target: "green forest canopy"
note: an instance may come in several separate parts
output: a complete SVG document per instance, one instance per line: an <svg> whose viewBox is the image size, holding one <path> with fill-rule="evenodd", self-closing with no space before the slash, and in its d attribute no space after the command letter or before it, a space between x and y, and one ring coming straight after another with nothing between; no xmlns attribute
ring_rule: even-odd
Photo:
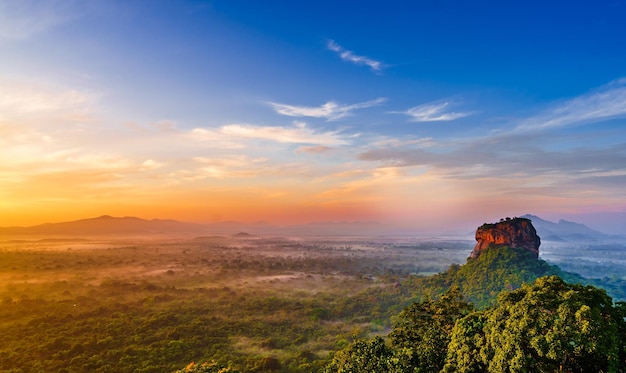
<svg viewBox="0 0 626 373"><path fill-rule="evenodd" d="M624 372L626 368L626 304L622 302L614 303L605 291L589 285L568 284L556 275L538 278L532 285L525 284L519 289L501 292L497 305L483 310L473 310L472 304L463 300L458 287L450 289L435 301L431 300L413 304L401 312L386 340L380 337L357 341L344 350L335 354L324 372L531 372Z"/></svg>

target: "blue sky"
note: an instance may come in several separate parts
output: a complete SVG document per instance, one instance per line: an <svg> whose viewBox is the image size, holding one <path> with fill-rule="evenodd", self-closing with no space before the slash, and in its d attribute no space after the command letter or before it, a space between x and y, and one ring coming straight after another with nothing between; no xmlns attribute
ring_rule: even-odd
<svg viewBox="0 0 626 373"><path fill-rule="evenodd" d="M0 165L0 211L5 217L1 225L16 225L83 217L106 213L198 221L233 220L266 220L278 223L343 220L378 220L433 231L452 225L461 229L505 216L531 213L547 218L569 218L617 233L626 227L626 51L626 4L618 1L493 2L417 1L364 2L148 1L0 0Z"/></svg>

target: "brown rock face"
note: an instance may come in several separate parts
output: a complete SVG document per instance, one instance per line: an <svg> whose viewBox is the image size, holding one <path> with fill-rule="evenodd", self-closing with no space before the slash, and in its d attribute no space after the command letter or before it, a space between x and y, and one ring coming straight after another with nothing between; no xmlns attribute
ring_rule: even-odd
<svg viewBox="0 0 626 373"><path fill-rule="evenodd" d="M490 247L507 246L513 248L523 248L532 252L537 258L539 253L540 239L530 220L523 218L506 218L497 223L489 224L484 224L478 228L475 235L477 243L469 257L476 258L484 251Z"/></svg>

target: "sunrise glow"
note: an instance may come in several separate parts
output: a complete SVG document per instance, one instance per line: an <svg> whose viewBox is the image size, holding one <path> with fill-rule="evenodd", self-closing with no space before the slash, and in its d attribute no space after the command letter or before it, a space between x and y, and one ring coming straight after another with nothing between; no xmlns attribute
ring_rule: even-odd
<svg viewBox="0 0 626 373"><path fill-rule="evenodd" d="M357 14L347 4L334 6L332 12L321 4L246 2L80 2L56 1L0 2L0 226L23 226L103 215L168 218L191 222L260 221L283 225L329 221L377 221L425 230L463 229L504 216L529 213L550 217L574 217L595 227L610 219L626 222L626 66L624 10L571 8L589 21L582 30L578 17L557 7L510 9L513 5L498 4L478 9L444 9L442 4L360 5ZM508 14L516 14L516 23L507 23Z"/></svg>

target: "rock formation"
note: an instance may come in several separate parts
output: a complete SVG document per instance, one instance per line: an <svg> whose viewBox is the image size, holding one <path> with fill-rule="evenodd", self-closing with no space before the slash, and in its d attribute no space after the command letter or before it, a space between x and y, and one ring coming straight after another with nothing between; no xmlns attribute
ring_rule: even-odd
<svg viewBox="0 0 626 373"><path fill-rule="evenodd" d="M523 248L533 253L537 258L539 253L540 238L532 224L530 219L522 218L506 218L497 223L488 224L486 223L478 228L475 236L477 243L469 257L476 258L484 251L491 247L496 247L507 246L513 248Z"/></svg>

